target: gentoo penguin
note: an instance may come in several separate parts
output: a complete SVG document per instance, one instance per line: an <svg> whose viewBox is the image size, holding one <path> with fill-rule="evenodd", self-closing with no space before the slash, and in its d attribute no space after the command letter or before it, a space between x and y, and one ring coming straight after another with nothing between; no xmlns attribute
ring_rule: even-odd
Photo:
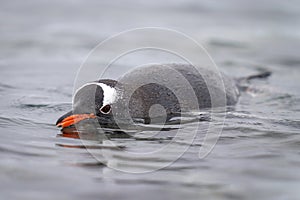
<svg viewBox="0 0 300 200"><path fill-rule="evenodd" d="M218 73L212 70L205 68L195 68L194 66L186 64L154 64L149 66L140 67L126 74L118 80L103 79L98 81L88 83L79 88L76 92L73 98L73 110L64 115L58 119L56 125L63 128L73 125L86 119L97 119L100 125L105 127L116 123L116 118L121 119L138 119L145 123L151 123L151 119L161 114L167 117L163 120L167 121L175 116L179 116L183 112L187 112L211 107L213 102L215 106L220 106L233 105L237 103L239 95L239 90L235 81L222 73ZM222 85L218 84L220 79L222 79Z"/></svg>

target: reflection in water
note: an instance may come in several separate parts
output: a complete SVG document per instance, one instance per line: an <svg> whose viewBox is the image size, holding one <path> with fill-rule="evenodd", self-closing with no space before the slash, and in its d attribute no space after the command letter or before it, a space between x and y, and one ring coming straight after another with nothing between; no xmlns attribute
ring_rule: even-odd
<svg viewBox="0 0 300 200"><path fill-rule="evenodd" d="M94 124L97 122L90 120L86 120L82 121L74 126L74 125L67 127L61 129L61 133L56 136L61 137L71 138L75 139L88 140L102 142L103 140L127 138L126 139L150 141L166 140L170 140L175 136L173 135L172 137L164 133L171 131L178 131L183 129L183 125L187 125L195 123L204 122L210 122L209 112L203 112L199 113L195 113L185 114L181 117L177 117L171 120L167 123L163 125L161 124L135 124L131 126L127 126L127 130L112 128L103 128L98 125L100 124Z"/></svg>
<svg viewBox="0 0 300 200"><path fill-rule="evenodd" d="M168 124L163 125L159 124L136 124L134 129L132 126L129 130L102 128L86 123L93 123L89 120L83 121L77 127L73 126L62 129L58 137L79 140L80 144L77 143L73 144L71 140L66 140L67 143L57 143L58 147L81 149L85 149L95 159L95 163L102 163L111 168L123 171L138 173L151 171L163 168L170 165L176 160L191 146L201 146L202 140L206 133L209 123L209 113L192 113L185 115L179 119L175 119ZM190 166L176 166L183 169ZM195 132L198 132L197 138L195 138ZM182 123L178 125L175 121ZM200 130L198 124L201 123Z"/></svg>

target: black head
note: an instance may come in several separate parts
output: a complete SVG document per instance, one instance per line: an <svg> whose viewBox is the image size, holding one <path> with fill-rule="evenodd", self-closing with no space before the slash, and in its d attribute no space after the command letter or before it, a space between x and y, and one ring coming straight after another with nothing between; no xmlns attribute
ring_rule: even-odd
<svg viewBox="0 0 300 200"><path fill-rule="evenodd" d="M115 88L117 81L105 79L106 80L101 80L97 82L88 83L79 88L76 92L73 99L73 111L66 114L59 118L56 124L57 126L66 127L74 124L84 119L93 118L97 118L101 125L102 122L106 124L112 121L112 113L111 115L112 104L116 101L118 93Z"/></svg>

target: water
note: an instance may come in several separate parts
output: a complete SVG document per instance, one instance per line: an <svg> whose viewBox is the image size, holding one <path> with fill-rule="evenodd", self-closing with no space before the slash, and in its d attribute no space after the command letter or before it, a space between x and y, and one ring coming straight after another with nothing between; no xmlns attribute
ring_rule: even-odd
<svg viewBox="0 0 300 200"><path fill-rule="evenodd" d="M111 2L91 1L56 1L46 2L31 0L27 1L1 1L0 16L0 64L1 68L0 95L0 128L1 132L0 159L1 199L156 199L298 199L300 183L299 135L300 121L299 106L300 92L299 88L300 68L299 50L300 44L300 5L298 1L288 3L280 1L243 1L232 0L224 2L216 1L181 1L153 2L115 1ZM232 76L237 77L255 73L261 69L273 71L272 76L265 80L253 81L248 91L243 93L237 106L228 112L221 137L212 152L204 159L198 159L203 133L199 131L195 141L181 158L166 168L155 172L140 174L124 173L116 171L96 160L83 146L80 140L68 137L62 137L62 133L54 126L56 119L70 109L74 78L81 63L90 50L99 42L111 35L127 29L144 26L161 26L185 32L199 41L205 46L220 68ZM140 138L111 138L115 143L130 152L147 152L162 147L174 137L175 130L165 131L156 139L145 139L151 131L140 134ZM119 159L129 161L128 169L151 169L169 161L171 155L185 144L178 142L165 154L140 161L119 154ZM103 149L111 153L119 153L112 148L90 141L91 152ZM199 124L189 123L182 128L187 130ZM147 61L142 56L139 61ZM130 66L130 62L125 62L125 66ZM203 120L199 125L206 126Z"/></svg>

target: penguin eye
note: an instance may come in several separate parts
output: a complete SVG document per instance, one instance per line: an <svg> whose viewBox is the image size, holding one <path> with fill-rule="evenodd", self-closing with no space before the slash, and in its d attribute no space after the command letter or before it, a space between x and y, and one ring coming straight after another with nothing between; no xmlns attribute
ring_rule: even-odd
<svg viewBox="0 0 300 200"><path fill-rule="evenodd" d="M111 106L110 105L106 105L104 106L100 109L101 113L106 114L108 114L111 110Z"/></svg>

